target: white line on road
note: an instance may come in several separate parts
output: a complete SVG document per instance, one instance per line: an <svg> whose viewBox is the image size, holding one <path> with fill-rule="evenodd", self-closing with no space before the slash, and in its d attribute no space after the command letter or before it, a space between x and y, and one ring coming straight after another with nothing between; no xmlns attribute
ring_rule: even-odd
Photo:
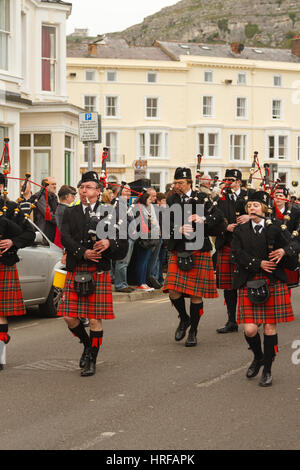
<svg viewBox="0 0 300 470"><path fill-rule="evenodd" d="M78 447L72 448L69 450L86 450L93 447L103 440L113 437L113 436L117 434L114 432L103 432L105 433L101 433L99 437L97 437L94 439L85 443Z"/></svg>
<svg viewBox="0 0 300 470"><path fill-rule="evenodd" d="M232 370L220 375L221 376L215 377L216 378L203 382L194 384L199 388L206 388L230 377L242 371L248 367L250 365L249 364L236 369Z"/></svg>
<svg viewBox="0 0 300 470"><path fill-rule="evenodd" d="M29 324L22 326L12 328L13 330L17 330L21 329L30 328L30 327L39 325L39 323L32 323L30 324Z"/></svg>

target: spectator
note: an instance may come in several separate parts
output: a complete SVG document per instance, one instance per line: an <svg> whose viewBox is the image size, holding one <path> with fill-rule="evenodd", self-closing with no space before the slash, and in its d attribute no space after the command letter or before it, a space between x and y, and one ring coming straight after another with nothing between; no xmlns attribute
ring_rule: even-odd
<svg viewBox="0 0 300 470"><path fill-rule="evenodd" d="M157 268L158 268L157 272L155 276L158 281L162 287L164 282L163 271L164 267L167 263L167 240L161 240L159 255L158 258L158 264ZM167 204L166 203L166 195L163 193L157 193L157 203L160 208L161 211L163 211ZM159 219L161 234L163 233L162 226L162 217L161 215Z"/></svg>
<svg viewBox="0 0 300 470"><path fill-rule="evenodd" d="M130 261L132 256L134 245L134 241L130 237L128 240L129 244L127 253L125 258L121 260L117 260L115 263L114 276L115 290L119 292L125 292L129 293L135 290L135 289L128 286L127 277L127 272ZM131 193L130 189L124 187L122 191L120 196L120 200L126 201L126 205L128 208L130 199ZM128 214L127 218L128 226L132 219ZM112 203L115 201L113 199Z"/></svg>
<svg viewBox="0 0 300 470"><path fill-rule="evenodd" d="M107 204L111 204L111 202L114 197L114 195L113 190L109 189L106 189L102 194L102 202L106 203Z"/></svg>
<svg viewBox="0 0 300 470"><path fill-rule="evenodd" d="M147 267L146 279L147 283L150 287L154 287L156 289L160 289L161 285L157 278L159 270L159 254L163 239L159 238L158 242L152 251L150 257ZM147 192L150 196L150 202L151 200L150 207L152 220L158 225L158 220L156 216L154 208L154 204L156 204L157 200L157 194L156 190L152 188L147 188Z"/></svg>
<svg viewBox="0 0 300 470"><path fill-rule="evenodd" d="M56 223L59 230L61 231L61 227L63 218L64 210L65 212L66 207L70 206L75 200L75 197L77 193L76 189L74 187L67 185L63 185L58 192L59 203L56 210L55 215Z"/></svg>
<svg viewBox="0 0 300 470"><path fill-rule="evenodd" d="M56 223L55 214L58 204L56 193L56 181L54 177L43 178L41 185L47 189L41 189L34 197L38 199L36 203L36 207L34 210L34 222L43 232L47 236L51 242L54 242L57 227ZM51 219L46 221L46 210L47 206L46 199L46 190L48 197L48 205L50 213Z"/></svg>

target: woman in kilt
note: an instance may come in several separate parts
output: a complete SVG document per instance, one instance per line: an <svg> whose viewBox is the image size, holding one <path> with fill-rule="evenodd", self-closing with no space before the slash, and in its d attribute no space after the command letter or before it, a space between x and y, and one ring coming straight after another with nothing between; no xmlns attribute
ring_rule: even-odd
<svg viewBox="0 0 300 470"><path fill-rule="evenodd" d="M1 196L0 201L0 295L0 340L7 344L10 339L8 332L8 317L25 315L26 311L21 290L16 264L19 260L17 253L18 249L29 246L33 243L35 236L34 231L30 223L26 220L22 211L15 214L15 209L17 208L17 204L11 201L5 201ZM0 193L1 193L5 179L0 173ZM0 370L3 370L3 364L0 364Z"/></svg>
<svg viewBox="0 0 300 470"><path fill-rule="evenodd" d="M111 282L109 273L112 259L124 259L128 248L128 241L119 239L117 235L94 242L89 235L90 218L88 205L95 212L99 204L100 188L100 183L96 172L90 171L83 175L79 188L80 204L66 209L64 213L61 231L61 238L67 254L66 261L67 276L63 296L58 315L63 316L71 332L75 336L79 338L84 347L80 360L81 376L90 376L95 374L97 356L102 342L103 334L102 319L114 319ZM81 273L91 273L94 283L94 291L86 295L82 295L75 290L75 276ZM90 325L90 335L89 337L79 318L88 318Z"/></svg>
<svg viewBox="0 0 300 470"><path fill-rule="evenodd" d="M283 322L289 322L294 320L289 291L286 284L288 280L284 268L288 262L292 263L296 260L285 256L280 261L275 258L270 259L270 253L283 247L286 243L279 226L271 224L266 226L265 222L269 195L263 191L257 191L249 196L246 208L251 220L247 224L240 225L233 231L232 254L237 265L233 281L233 286L238 289L238 313L237 322L244 325L245 338L254 355L254 359L246 373L247 378L252 378L256 376L263 365L263 370L260 382L261 387L272 386L272 378L271 371L272 363L278 351L278 345L277 324ZM253 303L252 291L247 288L247 281L264 279L269 286L270 296L262 303ZM264 334L264 351L262 351L261 340L258 330L259 324L263 324Z"/></svg>
<svg viewBox="0 0 300 470"><path fill-rule="evenodd" d="M179 315L180 321L175 333L175 340L180 341L185 337L186 331L190 326L188 337L185 343L185 347L192 347L197 345L197 330L200 319L204 312L203 307L203 298L214 298L218 297L215 277L211 254L212 246L208 235L216 235L217 228L223 225L223 216L217 208L209 214L208 211L211 204L208 200L206 193L200 193L192 190L191 169L178 167L175 172L174 179L174 194L167 199L167 204L173 211L180 210L179 219L183 224L176 225L176 215L171 219L170 228L170 238L168 242L168 248L170 252L168 269L163 288L163 292L168 293L172 304L176 309ZM204 238L202 248L190 252L194 258L194 265L188 272L178 267L178 254L185 251L190 236L195 230L195 224L204 221L196 212L196 204L205 204L205 209ZM186 203L191 207L191 213L185 223L184 217L184 207ZM191 297L189 316L186 310L185 297Z"/></svg>

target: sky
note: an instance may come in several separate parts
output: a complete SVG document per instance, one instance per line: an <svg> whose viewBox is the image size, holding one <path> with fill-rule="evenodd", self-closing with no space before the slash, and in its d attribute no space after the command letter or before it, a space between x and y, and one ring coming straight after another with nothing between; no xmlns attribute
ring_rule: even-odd
<svg viewBox="0 0 300 470"><path fill-rule="evenodd" d="M142 22L144 18L157 12L167 6L176 4L179 0L65 0L72 3L72 12L67 22L67 34L71 34L75 28L88 28L90 37L99 34L121 31L129 27Z"/></svg>

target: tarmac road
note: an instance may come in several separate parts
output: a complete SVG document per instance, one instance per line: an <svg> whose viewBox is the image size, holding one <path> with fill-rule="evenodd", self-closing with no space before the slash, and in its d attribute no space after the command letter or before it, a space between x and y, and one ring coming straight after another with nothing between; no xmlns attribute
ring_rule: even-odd
<svg viewBox="0 0 300 470"><path fill-rule="evenodd" d="M82 378L77 364L83 347L68 331L62 319L43 319L33 312L25 318L10 320L11 341L7 347L7 364L0 374L1 408L0 449L37 450L144 450L279 449L299 449L300 383L300 366L292 363L292 354L300 359L292 345L295 340L300 340L300 289L293 289L293 304L296 318L294 322L279 326L279 354L273 366L273 387L265 389L258 386L259 378L246 380L245 373L253 355L247 348L241 327L238 333L218 335L215 329L224 325L225 315L222 292L219 299L206 300L204 304L205 314L199 325L198 344L196 348L186 348L183 341L179 343L174 342L174 333L178 323L176 312L171 306L166 295L150 296L138 301L121 302L121 295L115 304L116 320L105 322L103 348L98 357L97 374L92 377Z"/></svg>

